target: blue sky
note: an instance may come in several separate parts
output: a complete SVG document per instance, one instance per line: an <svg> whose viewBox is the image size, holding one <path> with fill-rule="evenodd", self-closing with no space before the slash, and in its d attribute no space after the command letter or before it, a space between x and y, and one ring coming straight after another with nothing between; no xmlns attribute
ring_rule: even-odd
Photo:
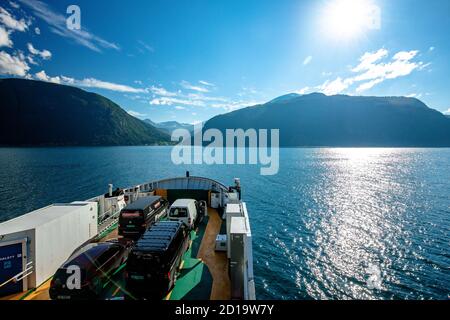
<svg viewBox="0 0 450 320"><path fill-rule="evenodd" d="M289 92L306 93L318 91L328 94L340 94L385 96L400 95L417 97L431 107L443 112L450 112L450 0L419 1L413 0L301 0L177 1L164 0L118 1L64 1L3 0L0 5L0 77L23 77L74 85L106 96L137 117L161 121L175 120L192 123L206 120L215 115L246 106L264 102ZM66 26L67 7L74 4L81 8L81 31L68 30Z"/></svg>

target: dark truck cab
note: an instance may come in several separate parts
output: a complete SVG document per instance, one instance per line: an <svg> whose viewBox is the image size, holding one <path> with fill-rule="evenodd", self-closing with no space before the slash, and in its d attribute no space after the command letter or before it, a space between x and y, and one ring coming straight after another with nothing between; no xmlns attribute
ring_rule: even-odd
<svg viewBox="0 0 450 320"><path fill-rule="evenodd" d="M130 294L131 298L138 299L162 299L174 286L183 255L186 251L189 245L189 239L187 231L182 222L176 221L163 221L155 224L149 229L135 245L130 253L126 267L126 289Z"/></svg>
<svg viewBox="0 0 450 320"><path fill-rule="evenodd" d="M168 207L168 202L159 196L150 196L148 197L143 197L138 199L121 210L119 220L118 233L125 238L135 240L139 239L146 230L162 216L165 215Z"/></svg>

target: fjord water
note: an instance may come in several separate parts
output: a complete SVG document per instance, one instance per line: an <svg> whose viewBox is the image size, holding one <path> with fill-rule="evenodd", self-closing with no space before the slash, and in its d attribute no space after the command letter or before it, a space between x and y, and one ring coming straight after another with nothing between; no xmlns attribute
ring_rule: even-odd
<svg viewBox="0 0 450 320"><path fill-rule="evenodd" d="M230 185L235 177L241 177L243 196L249 208L253 235L254 263L257 295L258 299L450 299L450 149L280 149L280 172L274 176L261 176L257 165L201 165L175 166L170 159L171 147L102 147L98 148L0 148L0 222L52 203L82 200L106 192L108 183L125 187L161 178L183 176L188 169L192 175L209 177Z"/></svg>

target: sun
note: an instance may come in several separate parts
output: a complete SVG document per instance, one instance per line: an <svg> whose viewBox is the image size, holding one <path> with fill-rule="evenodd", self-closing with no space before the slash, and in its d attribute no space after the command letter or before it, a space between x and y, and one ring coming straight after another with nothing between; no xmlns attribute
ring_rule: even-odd
<svg viewBox="0 0 450 320"><path fill-rule="evenodd" d="M323 31L333 38L337 40L353 39L358 37L366 30L367 30L372 18L371 13L373 9L373 3L369 0L334 0L326 3L322 17L322 21Z"/></svg>

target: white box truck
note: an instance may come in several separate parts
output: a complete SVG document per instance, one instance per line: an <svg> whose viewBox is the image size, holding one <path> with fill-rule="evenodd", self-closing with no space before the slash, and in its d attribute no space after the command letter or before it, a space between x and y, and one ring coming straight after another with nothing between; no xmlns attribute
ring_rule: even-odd
<svg viewBox="0 0 450 320"><path fill-rule="evenodd" d="M75 202L68 204L55 204L29 213L0 224L0 257L6 256L2 259L12 258L11 262L5 266L16 266L14 271L30 275L23 279L23 283L15 286L17 290L22 284L24 290L37 287L51 277L65 260L72 254L74 250L94 237L98 234L98 204L94 202ZM10 244L24 243L23 250L19 246L11 252ZM13 261L18 258L22 258L23 262L21 268L19 263ZM0 288L0 295L2 295L2 290L7 292L8 285ZM1 283L9 279L0 279ZM7 274L2 271L0 276Z"/></svg>
<svg viewBox="0 0 450 320"><path fill-rule="evenodd" d="M174 220L183 222L189 229L193 229L197 219L197 201L193 199L177 199L171 206L169 210L169 220Z"/></svg>

